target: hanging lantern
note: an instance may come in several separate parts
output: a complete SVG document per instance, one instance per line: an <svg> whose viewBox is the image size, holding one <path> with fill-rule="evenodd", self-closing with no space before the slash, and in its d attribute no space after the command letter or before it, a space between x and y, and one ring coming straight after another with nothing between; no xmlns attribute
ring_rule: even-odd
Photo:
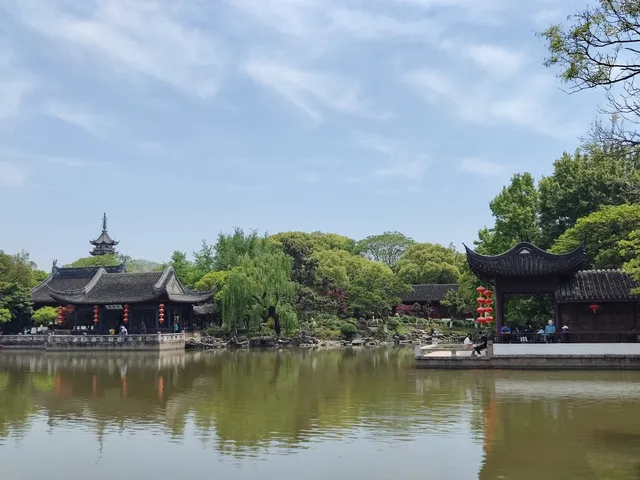
<svg viewBox="0 0 640 480"><path fill-rule="evenodd" d="M485 323L485 317L478 317L477 320L478 323L480 324Z"/></svg>
<svg viewBox="0 0 640 480"><path fill-rule="evenodd" d="M162 302L159 306L159 323L162 324L164 323L164 305Z"/></svg>
<svg viewBox="0 0 640 480"><path fill-rule="evenodd" d="M490 298L485 298L484 300L484 304L487 305L489 305L493 303L492 299Z"/></svg>
<svg viewBox="0 0 640 480"><path fill-rule="evenodd" d="M99 321L99 307L100 306L96 305L94 307L94 324L97 324Z"/></svg>
<svg viewBox="0 0 640 480"><path fill-rule="evenodd" d="M589 306L589 307L592 311L595 315L600 307L598 304L594 303L590 305Z"/></svg>
<svg viewBox="0 0 640 480"><path fill-rule="evenodd" d="M128 323L129 317L129 307L128 305L124 305L124 309L123 318L124 323Z"/></svg>
<svg viewBox="0 0 640 480"><path fill-rule="evenodd" d="M492 296L493 292L489 290L485 290L483 293L485 296L490 297Z"/></svg>
<svg viewBox="0 0 640 480"><path fill-rule="evenodd" d="M489 306L488 306L484 308L484 311L487 313L491 313L493 312L493 308Z"/></svg>
<svg viewBox="0 0 640 480"><path fill-rule="evenodd" d="M486 313L484 312L486 311L485 307L479 307L475 310L480 314Z"/></svg>
<svg viewBox="0 0 640 480"><path fill-rule="evenodd" d="M482 286L478 286L476 289L477 292L482 295L486 290L486 288Z"/></svg>
<svg viewBox="0 0 640 480"><path fill-rule="evenodd" d="M494 320L492 316L485 316L485 321L488 323L494 322L492 321Z"/></svg>
<svg viewBox="0 0 640 480"><path fill-rule="evenodd" d="M484 299L485 301L484 297L481 297L481 296L477 298L476 301L481 304L484 303Z"/></svg>
<svg viewBox="0 0 640 480"><path fill-rule="evenodd" d="M57 309L57 321L58 325L62 325L64 318L64 308L61 306L60 305Z"/></svg>

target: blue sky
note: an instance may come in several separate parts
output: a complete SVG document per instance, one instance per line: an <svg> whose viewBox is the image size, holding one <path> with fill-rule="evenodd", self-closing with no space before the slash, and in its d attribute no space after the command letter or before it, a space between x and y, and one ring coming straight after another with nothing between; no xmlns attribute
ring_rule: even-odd
<svg viewBox="0 0 640 480"><path fill-rule="evenodd" d="M487 204L515 172L529 171L537 178L552 171L552 163L564 151L574 151L604 99L596 93L567 96L552 71L542 67L546 49L534 33L585 6L574 0L195 0L0 0L0 247L10 253L26 248L41 268L49 269L53 258L64 264L89 253L89 240L99 235L102 212L108 212L110 234L120 241L120 251L134 257L163 261L176 249L192 252L204 238L214 242L217 233L237 226L271 232L294 230L337 232L357 239L387 230L398 230L422 242L472 243L479 228L492 222Z"/></svg>

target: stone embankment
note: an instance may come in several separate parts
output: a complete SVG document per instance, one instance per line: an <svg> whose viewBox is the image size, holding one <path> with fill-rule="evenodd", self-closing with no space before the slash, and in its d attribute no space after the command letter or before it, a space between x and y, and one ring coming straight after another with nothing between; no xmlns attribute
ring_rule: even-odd
<svg viewBox="0 0 640 480"><path fill-rule="evenodd" d="M382 339L370 336L366 337L359 337L352 340L331 340L319 339L303 331L294 337L277 339L271 336L255 337L251 338L243 337L232 337L228 339L207 336L187 340L185 346L189 349L250 349L273 348L325 348L330 349L360 347L373 347L403 344L410 345L417 342L428 343L432 342L432 336L423 330L412 330L406 335L389 335ZM458 343L462 341L459 335L446 335L436 334L438 343Z"/></svg>

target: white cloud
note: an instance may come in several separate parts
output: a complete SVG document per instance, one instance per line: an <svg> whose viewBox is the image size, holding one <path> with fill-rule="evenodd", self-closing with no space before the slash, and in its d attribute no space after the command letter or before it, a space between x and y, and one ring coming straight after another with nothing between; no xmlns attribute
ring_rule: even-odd
<svg viewBox="0 0 640 480"><path fill-rule="evenodd" d="M576 138L583 130L583 125L576 122L566 121L553 106L551 95L557 89L554 79L546 75L536 74L526 77L514 82L503 83L467 75L469 82L460 81L438 71L427 69L409 71L402 79L428 102L443 107L455 116L464 121L484 126L513 125L525 130L558 138Z"/></svg>
<svg viewBox="0 0 640 480"><path fill-rule="evenodd" d="M113 67L108 73L140 76L162 82L187 94L207 98L212 97L218 89L222 69L226 62L226 55L211 34L190 24L179 16L179 9L173 8L174 3L167 0L130 1L126 0L86 0L77 2L66 0L23 0L14 3L9 10L35 31L47 38L65 44L61 46L61 51L81 54L87 59L99 66L109 65ZM75 51L69 51L68 46L77 47ZM68 58L77 58L74 54Z"/></svg>
<svg viewBox="0 0 640 480"><path fill-rule="evenodd" d="M323 118L322 109L329 109L340 113L363 118L376 119L385 118L387 115L374 110L362 93L359 83L338 75L320 73L304 70L298 68L264 59L255 59L247 62L244 66L244 71L253 79L268 88L288 102L302 111L316 122L320 122Z"/></svg>
<svg viewBox="0 0 640 480"><path fill-rule="evenodd" d="M354 136L357 143L366 149L380 153L385 157L385 164L377 167L373 169L373 174L382 177L392 177L405 179L416 183L420 182L432 163L428 155L411 151L404 143L382 136L363 133L356 133Z"/></svg>
<svg viewBox="0 0 640 480"><path fill-rule="evenodd" d="M49 101L43 107L44 113L57 119L82 129L95 136L101 138L105 138L106 131L111 126L111 122L104 116L92 113L82 106L56 101Z"/></svg>
<svg viewBox="0 0 640 480"><path fill-rule="evenodd" d="M503 175L507 170L506 166L479 158L463 158L458 163L458 168L460 171L465 173L487 177L494 177Z"/></svg>
<svg viewBox="0 0 640 480"><path fill-rule="evenodd" d="M6 48L0 46L0 122L10 119L19 114L28 95L35 90L36 83L33 77L28 73L18 66L13 54Z"/></svg>
<svg viewBox="0 0 640 480"><path fill-rule="evenodd" d="M0 186L7 187L21 187L26 185L28 177L27 169L12 162L0 161Z"/></svg>
<svg viewBox="0 0 640 480"><path fill-rule="evenodd" d="M520 72L525 63L525 58L523 52L516 52L499 45L483 44L472 45L468 48L463 50L474 62L474 63L487 72L499 78L503 78L512 76Z"/></svg>

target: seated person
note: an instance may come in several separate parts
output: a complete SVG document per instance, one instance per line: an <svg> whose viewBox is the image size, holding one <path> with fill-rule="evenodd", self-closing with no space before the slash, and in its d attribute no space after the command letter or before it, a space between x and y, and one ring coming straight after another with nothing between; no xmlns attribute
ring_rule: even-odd
<svg viewBox="0 0 640 480"><path fill-rule="evenodd" d="M481 341L478 345L474 346L472 355L475 356L477 355L480 356L482 351L487 349L488 339L486 335L481 336Z"/></svg>

